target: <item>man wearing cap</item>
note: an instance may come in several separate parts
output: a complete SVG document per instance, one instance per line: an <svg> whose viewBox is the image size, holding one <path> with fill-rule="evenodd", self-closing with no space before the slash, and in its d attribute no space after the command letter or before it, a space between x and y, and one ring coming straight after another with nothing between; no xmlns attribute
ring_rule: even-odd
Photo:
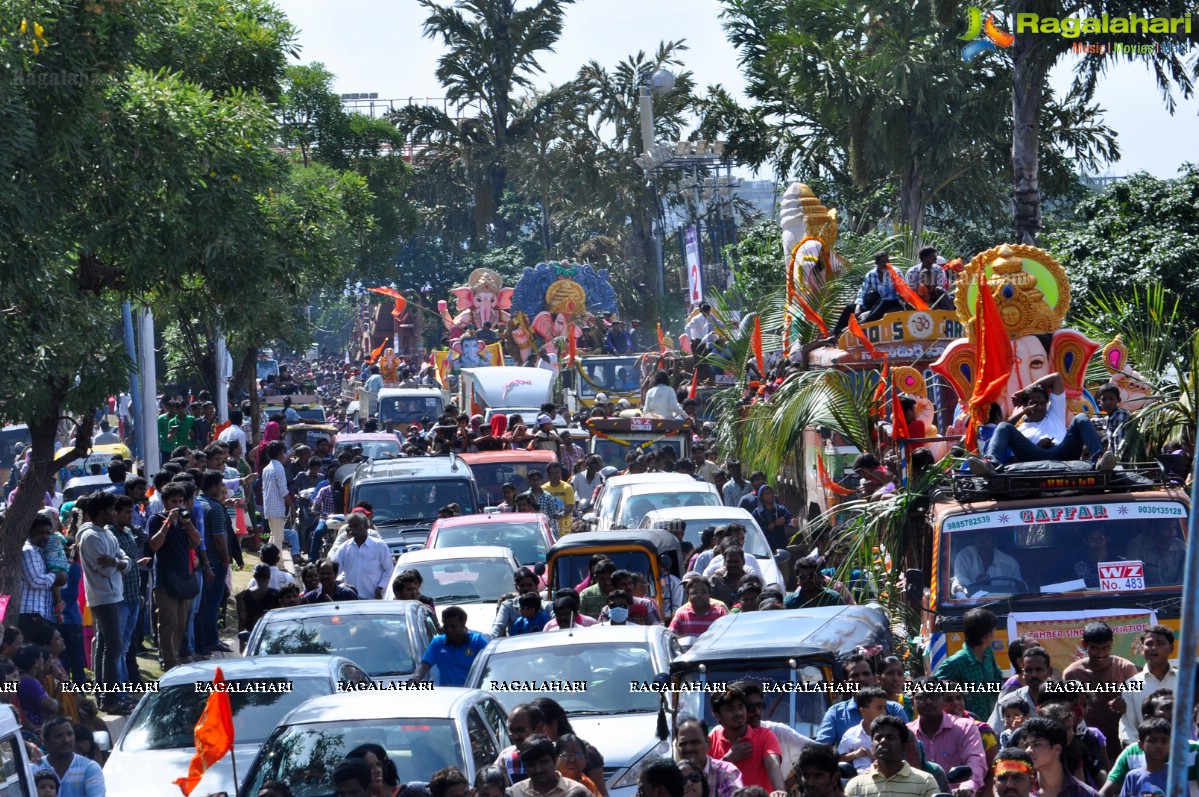
<svg viewBox="0 0 1199 797"><path fill-rule="evenodd" d="M554 429L552 417L544 412L537 416L536 421L538 428L527 447L529 451L541 450L553 452L559 458L563 441Z"/></svg>

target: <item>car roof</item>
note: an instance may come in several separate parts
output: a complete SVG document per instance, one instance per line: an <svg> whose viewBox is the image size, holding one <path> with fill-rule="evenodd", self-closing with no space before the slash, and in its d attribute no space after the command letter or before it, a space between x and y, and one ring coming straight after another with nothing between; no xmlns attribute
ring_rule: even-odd
<svg viewBox="0 0 1199 797"><path fill-rule="evenodd" d="M339 665L353 663L344 657L331 655L260 655L203 661L174 667L162 676L158 682L160 688L211 680L219 666L226 680L236 680L252 678L287 678L310 677L323 672L335 677Z"/></svg>
<svg viewBox="0 0 1199 797"><path fill-rule="evenodd" d="M104 474L99 475L92 475L70 478L64 487L68 489L74 487L96 484L112 485L113 483L110 477Z"/></svg>
<svg viewBox="0 0 1199 797"><path fill-rule="evenodd" d="M407 395L421 397L436 397L444 400L441 389L431 388L382 388L379 392L380 398L387 396L402 396Z"/></svg>
<svg viewBox="0 0 1199 797"><path fill-rule="evenodd" d="M501 546L461 546L449 548L425 549L407 552L401 555L400 559L407 564L415 564L448 560L453 559L500 559L509 560L513 559L513 554L509 548Z"/></svg>
<svg viewBox="0 0 1199 797"><path fill-rule="evenodd" d="M469 465L514 462L518 463L525 462L551 463L558 461L553 451L524 451L510 450L508 451L484 452L472 452L463 454L460 458Z"/></svg>
<svg viewBox="0 0 1199 797"><path fill-rule="evenodd" d="M674 473L642 473L640 474L630 474L619 476L612 476L605 480L605 488L631 485L639 483L655 484L667 482L695 481L690 475Z"/></svg>
<svg viewBox="0 0 1199 797"><path fill-rule="evenodd" d="M389 601L367 600L350 600L339 602L324 602L272 609L265 613L262 620L277 621L284 621L292 618L359 615L413 615L424 610L424 604L415 600L397 600Z"/></svg>
<svg viewBox="0 0 1199 797"><path fill-rule="evenodd" d="M654 548L660 553L681 554L681 544L673 534L662 530L648 529L621 529L605 531L574 532L558 540L549 553L559 553L577 548L605 547L635 545Z"/></svg>
<svg viewBox="0 0 1199 797"><path fill-rule="evenodd" d="M663 483L659 482L645 484L635 483L627 486L625 494L629 496L653 493L658 494L683 493L687 494L704 493L719 495L714 486L706 481L698 481L686 475L686 482L667 482L668 488L664 488Z"/></svg>
<svg viewBox="0 0 1199 797"><path fill-rule="evenodd" d="M489 695L481 690L439 686L433 691L353 691L311 698L292 710L279 725L288 725L402 718L453 719L457 717L460 705L466 701L475 701Z"/></svg>
<svg viewBox="0 0 1199 797"><path fill-rule="evenodd" d="M370 433L359 432L351 433L339 434L336 439L336 444L373 441L387 441L399 443L398 439L395 435L384 432L378 432Z"/></svg>
<svg viewBox="0 0 1199 797"><path fill-rule="evenodd" d="M702 520L706 519L721 520L753 520L752 514L741 507L713 506L707 506L693 507L689 506L654 510L646 513L645 517L655 520L671 519L690 520Z"/></svg>
<svg viewBox="0 0 1199 797"><path fill-rule="evenodd" d="M455 477L473 480L469 465L458 457L451 457L410 457L380 460L369 460L360 464L355 473L356 481L361 482L376 480L391 480L403 475L416 478L431 477Z"/></svg>
<svg viewBox="0 0 1199 797"><path fill-rule="evenodd" d="M539 522L539 518L545 517L540 511L530 513L501 513L466 515L438 519L434 525L435 529L439 530L461 526L476 526L490 524L502 524L514 522Z"/></svg>
<svg viewBox="0 0 1199 797"><path fill-rule="evenodd" d="M499 638L490 643L486 650L487 655L543 648L557 644L575 646L617 643L645 643L668 630L664 626L627 624L623 626L598 625L588 629L587 633L576 634L572 637L565 635L559 637L530 634Z"/></svg>
<svg viewBox="0 0 1199 797"><path fill-rule="evenodd" d="M689 650L674 660L671 669L685 669L690 665L708 661L741 658L754 659L804 657L832 663L847 656L859 647L890 646L891 629L884 611L877 603L864 605L844 606L732 614L719 619L695 643Z"/></svg>

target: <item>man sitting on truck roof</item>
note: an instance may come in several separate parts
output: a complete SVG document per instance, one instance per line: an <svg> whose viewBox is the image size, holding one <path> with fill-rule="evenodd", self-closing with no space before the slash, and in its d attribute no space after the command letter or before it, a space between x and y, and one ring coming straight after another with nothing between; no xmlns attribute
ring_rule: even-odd
<svg viewBox="0 0 1199 797"><path fill-rule="evenodd" d="M1090 419L1080 412L1067 427L1066 420L1067 401L1064 382L1059 373L1053 373L1039 379L1013 395L1011 399L1018 409L1007 422L999 423L984 450L985 458L971 457L967 461L972 472L979 475L995 474L996 466L1011 461L1080 460L1084 445L1092 462L1099 470L1113 470L1118 460L1110 450L1106 451Z"/></svg>

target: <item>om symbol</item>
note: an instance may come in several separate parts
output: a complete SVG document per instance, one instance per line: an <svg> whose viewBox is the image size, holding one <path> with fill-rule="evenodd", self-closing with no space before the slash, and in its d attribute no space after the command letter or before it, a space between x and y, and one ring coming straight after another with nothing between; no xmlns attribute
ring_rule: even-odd
<svg viewBox="0 0 1199 797"><path fill-rule="evenodd" d="M907 324L908 332L912 337L921 339L927 338L932 334L934 326L933 319L929 313L921 311L910 313Z"/></svg>

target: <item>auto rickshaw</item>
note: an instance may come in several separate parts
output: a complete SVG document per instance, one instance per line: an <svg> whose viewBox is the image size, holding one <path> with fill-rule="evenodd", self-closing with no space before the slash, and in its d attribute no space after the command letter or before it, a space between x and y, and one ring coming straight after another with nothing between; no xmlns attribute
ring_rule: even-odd
<svg viewBox="0 0 1199 797"><path fill-rule="evenodd" d="M711 711L710 692L742 679L762 682L765 701L763 719L783 723L809 738L815 738L823 716L832 703L845 697L824 688L842 680L844 659L862 649L870 656L881 656L891 652L891 627L881 605L874 604L731 614L716 621L687 651L672 661L670 677L676 689L675 717L687 715L705 718L712 727L719 723Z"/></svg>
<svg viewBox="0 0 1199 797"><path fill-rule="evenodd" d="M588 566L592 555L602 554L613 561L618 568L645 574L649 583L649 596L657 602L659 609L663 610L662 577L667 574L681 578L682 549L679 540L666 531L641 529L597 532L576 532L563 537L547 553L547 582L551 595L558 589L573 588L588 577Z"/></svg>

